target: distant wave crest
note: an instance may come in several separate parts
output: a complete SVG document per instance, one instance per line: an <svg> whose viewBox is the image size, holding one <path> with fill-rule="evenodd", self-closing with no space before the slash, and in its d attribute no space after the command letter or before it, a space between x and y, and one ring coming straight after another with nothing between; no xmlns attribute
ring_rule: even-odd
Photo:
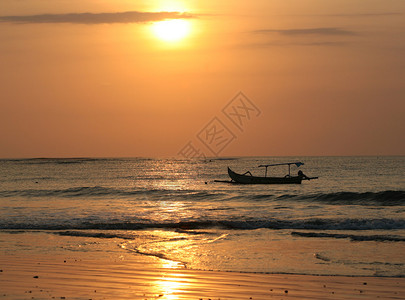
<svg viewBox="0 0 405 300"><path fill-rule="evenodd" d="M35 165L54 164L58 165L69 164L79 164L89 162L107 161L109 159L91 158L29 158L25 159L16 159L4 160L4 159L1 161L7 162L11 162L19 164L30 165Z"/></svg>

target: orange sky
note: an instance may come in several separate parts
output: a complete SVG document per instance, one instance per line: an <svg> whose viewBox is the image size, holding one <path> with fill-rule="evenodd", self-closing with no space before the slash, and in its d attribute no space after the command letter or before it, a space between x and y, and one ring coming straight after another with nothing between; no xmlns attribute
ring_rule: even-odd
<svg viewBox="0 0 405 300"><path fill-rule="evenodd" d="M90 0L77 1L55 0L1 0L0 9L0 157L53 157L176 156L188 142L206 156L305 155L405 155L405 2L401 0L374 1L338 0L303 1L299 0L170 1ZM241 91L257 109L239 128L221 111ZM204 131L215 117L232 133L233 139L218 145L210 144ZM158 25L163 20L177 20L177 24L168 22Z"/></svg>

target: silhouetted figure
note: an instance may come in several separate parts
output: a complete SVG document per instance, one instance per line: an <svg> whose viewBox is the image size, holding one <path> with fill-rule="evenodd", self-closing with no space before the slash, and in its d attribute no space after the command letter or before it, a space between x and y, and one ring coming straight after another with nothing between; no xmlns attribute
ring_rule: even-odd
<svg viewBox="0 0 405 300"><path fill-rule="evenodd" d="M300 179L309 179L309 177L304 174L300 169L298 172L298 176L302 178Z"/></svg>

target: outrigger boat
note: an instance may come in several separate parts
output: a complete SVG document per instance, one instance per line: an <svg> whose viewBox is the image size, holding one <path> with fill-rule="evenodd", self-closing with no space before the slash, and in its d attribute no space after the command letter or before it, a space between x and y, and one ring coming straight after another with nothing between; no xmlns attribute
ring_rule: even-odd
<svg viewBox="0 0 405 300"><path fill-rule="evenodd" d="M319 177L308 177L301 172L303 171L298 171L298 176L291 176L290 169L291 165L295 165L299 167L305 163L299 162L291 162L287 163L283 163L263 165L257 167L265 167L265 176L261 177L253 176L249 170L243 174L239 174L233 171L228 167L228 173L231 179L231 183L250 184L301 184L302 180L307 180L316 179ZM268 171L268 167L280 166L283 165L288 165L288 174L283 177L267 177Z"/></svg>

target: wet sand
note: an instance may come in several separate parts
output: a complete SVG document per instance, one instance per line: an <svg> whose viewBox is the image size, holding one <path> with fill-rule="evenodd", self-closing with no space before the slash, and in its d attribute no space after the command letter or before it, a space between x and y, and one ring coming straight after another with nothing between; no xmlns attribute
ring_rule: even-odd
<svg viewBox="0 0 405 300"><path fill-rule="evenodd" d="M96 259L83 253L66 257L62 255L48 255L46 253L20 256L11 254L0 255L0 299L213 299L375 299L403 299L405 295L405 278L354 277L332 276L284 275L242 273L189 270L172 263L153 258L146 258L140 255L133 255L133 258L108 258Z"/></svg>

